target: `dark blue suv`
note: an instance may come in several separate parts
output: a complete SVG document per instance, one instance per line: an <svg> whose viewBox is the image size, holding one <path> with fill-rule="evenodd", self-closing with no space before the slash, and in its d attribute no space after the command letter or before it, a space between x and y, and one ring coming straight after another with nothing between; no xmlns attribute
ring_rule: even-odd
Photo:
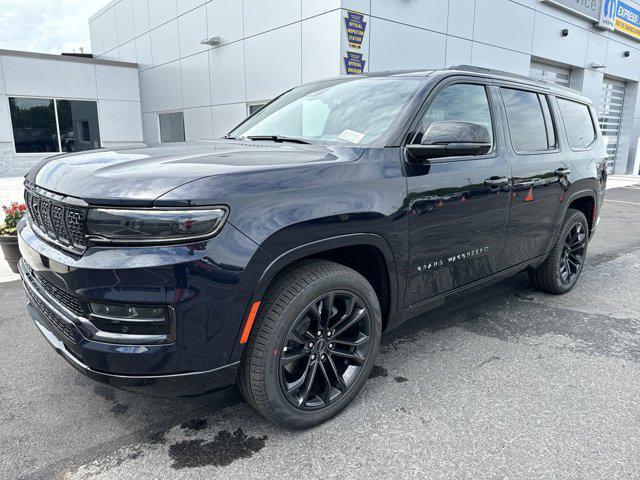
<svg viewBox="0 0 640 480"><path fill-rule="evenodd" d="M219 141L122 150L103 150L58 156L40 162L25 178L28 214L19 226L22 274L34 322L50 343L72 366L91 378L120 388L186 397L237 383L248 402L266 417L293 428L311 427L335 415L355 397L372 369L382 333L439 304L448 297L526 270L536 288L560 295L573 287L582 271L588 243L598 223L605 182L607 156L591 102L572 91L497 72L462 67L445 71L401 72L327 80L291 89L264 107Z"/></svg>

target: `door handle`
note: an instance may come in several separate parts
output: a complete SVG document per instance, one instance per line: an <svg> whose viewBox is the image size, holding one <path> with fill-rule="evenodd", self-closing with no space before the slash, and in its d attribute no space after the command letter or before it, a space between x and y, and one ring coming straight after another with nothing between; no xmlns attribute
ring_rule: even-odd
<svg viewBox="0 0 640 480"><path fill-rule="evenodd" d="M510 183L510 178L506 177L491 177L489 178L484 180L484 185L489 187L492 188L497 188L501 187Z"/></svg>
<svg viewBox="0 0 640 480"><path fill-rule="evenodd" d="M571 174L571 168L567 167L563 167L563 168L556 169L554 173L557 177L565 177Z"/></svg>

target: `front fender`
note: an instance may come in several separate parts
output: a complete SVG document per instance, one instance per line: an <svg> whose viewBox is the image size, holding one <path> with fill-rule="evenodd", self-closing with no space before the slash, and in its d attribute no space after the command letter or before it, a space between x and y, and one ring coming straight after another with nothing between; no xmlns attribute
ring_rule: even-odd
<svg viewBox="0 0 640 480"><path fill-rule="evenodd" d="M357 233L325 238L304 244L283 252L272 260L264 269L262 274L257 283L250 301L247 305L244 318L246 319L254 302L261 300L274 278L288 266L299 260L334 249L351 246L364 245L375 247L382 253L387 269L389 282L390 304L390 313L397 310L399 296L404 284L399 273L395 256L390 245L382 236L372 233ZM229 361L235 362L240 360L244 346L240 344L239 340L241 333L240 329L235 343L236 347Z"/></svg>

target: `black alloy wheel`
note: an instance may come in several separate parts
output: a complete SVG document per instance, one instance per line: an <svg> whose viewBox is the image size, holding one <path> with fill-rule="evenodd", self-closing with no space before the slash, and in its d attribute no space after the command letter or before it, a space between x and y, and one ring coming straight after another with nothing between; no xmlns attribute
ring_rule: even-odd
<svg viewBox="0 0 640 480"><path fill-rule="evenodd" d="M577 282L582 271L585 263L589 239L589 224L585 215L582 211L570 208L566 214L550 252L542 263L534 268L528 270L530 282L539 290L554 294L563 294L572 289Z"/></svg>
<svg viewBox="0 0 640 480"><path fill-rule="evenodd" d="M363 275L347 266L323 259L306 259L291 265L274 280L264 295L243 355L238 380L240 390L248 403L266 418L285 427L299 429L315 426L340 413L354 399L369 377L379 350L382 327L382 313L376 291Z"/></svg>
<svg viewBox="0 0 640 480"><path fill-rule="evenodd" d="M560 281L566 285L570 285L575 281L581 270L584 260L587 244L587 235L582 223L578 221L570 228L565 238L559 265L558 273L560 277Z"/></svg>
<svg viewBox="0 0 640 480"><path fill-rule="evenodd" d="M287 399L294 407L306 410L312 410L324 408L335 402L346 393L362 369L369 352L372 321L364 301L355 293L343 290L329 292L315 299L306 306L291 327L281 350L280 367L280 377L281 387Z"/></svg>

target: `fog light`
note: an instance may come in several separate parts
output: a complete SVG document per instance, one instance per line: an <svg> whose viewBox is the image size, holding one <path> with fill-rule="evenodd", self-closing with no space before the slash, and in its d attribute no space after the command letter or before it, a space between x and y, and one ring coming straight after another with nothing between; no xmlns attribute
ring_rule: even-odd
<svg viewBox="0 0 640 480"><path fill-rule="evenodd" d="M90 302L91 311L96 315L105 318L116 320L121 320L141 322L162 322L166 320L166 309L161 306L139 306L110 304L106 304L94 302Z"/></svg>
<svg viewBox="0 0 640 480"><path fill-rule="evenodd" d="M91 313L89 320L97 330L93 334L92 338L99 341L114 343L129 343L133 344L148 343L169 343L175 340L175 314L170 307L159 305L142 305L110 304L98 302L90 302Z"/></svg>

